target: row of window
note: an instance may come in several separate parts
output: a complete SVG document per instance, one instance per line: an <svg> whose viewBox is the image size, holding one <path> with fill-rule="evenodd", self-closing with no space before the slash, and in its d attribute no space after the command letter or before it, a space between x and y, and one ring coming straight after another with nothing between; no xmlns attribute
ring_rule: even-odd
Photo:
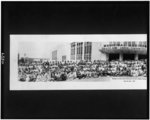
<svg viewBox="0 0 150 120"><path fill-rule="evenodd" d="M76 59L78 60L82 60L82 55L83 43L81 42L79 43L77 43L77 52Z"/></svg>
<svg viewBox="0 0 150 120"><path fill-rule="evenodd" d="M139 49L143 50L143 48L132 48L132 50L141 50ZM110 49L118 49L117 47L113 47L113 48ZM107 49L105 50L109 49L109 48L105 47L102 49ZM125 49L131 49L129 48L122 48Z"/></svg>
<svg viewBox="0 0 150 120"><path fill-rule="evenodd" d="M137 46L142 47L147 47L147 42L139 42L137 45L137 42L122 42L124 43L120 42L111 42L108 44L104 45L104 47L108 47L117 46L128 46L132 47L130 46L135 47L139 47Z"/></svg>
<svg viewBox="0 0 150 120"><path fill-rule="evenodd" d="M85 42L84 45L84 60L91 60L91 56L92 44L91 42ZM79 42L79 44L78 42L76 48L77 46L76 50L77 48L76 59L78 60L82 60L83 48L83 42ZM75 60L75 42L71 44L71 59L74 60Z"/></svg>
<svg viewBox="0 0 150 120"><path fill-rule="evenodd" d="M80 55L81 54L82 56L82 52L83 46L82 48L83 43L81 42L82 43L77 43L77 54Z"/></svg>
<svg viewBox="0 0 150 120"><path fill-rule="evenodd" d="M91 54L89 53L90 54L85 54L84 56L84 60L91 61Z"/></svg>
<svg viewBox="0 0 150 120"><path fill-rule="evenodd" d="M91 61L91 55L92 47L92 43L91 42L87 42L86 44L85 42L85 45L84 54L85 52L84 56L84 60Z"/></svg>
<svg viewBox="0 0 150 120"><path fill-rule="evenodd" d="M84 60L91 61L91 54L85 54L84 56ZM82 56L83 55L80 54L76 55L76 60L82 60ZM71 60L75 60L75 55L72 55L71 58Z"/></svg>
<svg viewBox="0 0 150 120"><path fill-rule="evenodd" d="M86 42L84 45L84 53L86 54L87 53L91 53L92 46L91 42ZM82 54L83 48L83 43L77 43L77 54ZM71 55L75 55L75 45L71 45Z"/></svg>

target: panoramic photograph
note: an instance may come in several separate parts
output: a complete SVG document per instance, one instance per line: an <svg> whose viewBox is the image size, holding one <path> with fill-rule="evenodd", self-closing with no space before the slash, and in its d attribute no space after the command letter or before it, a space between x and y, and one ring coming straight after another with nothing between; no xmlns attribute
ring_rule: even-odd
<svg viewBox="0 0 150 120"><path fill-rule="evenodd" d="M139 35L141 34L137 35L10 35L11 47L11 74L13 79L10 82L12 85L18 87L13 83L21 83L21 87L25 83L31 84L38 83L38 85L43 83L49 85L49 83L53 84L58 83L62 83L61 88L65 88L66 85L62 87L65 83L69 83L70 87L74 89L80 89L80 87L88 89L92 88L97 89L105 88L110 89L118 89L116 88L131 89L136 89L140 88L146 89L147 75L147 37L145 34ZM56 85L57 87L51 86L51 88L58 88L57 84ZM131 83L136 85L133 86L132 87ZM123 86L118 85L122 84Z"/></svg>

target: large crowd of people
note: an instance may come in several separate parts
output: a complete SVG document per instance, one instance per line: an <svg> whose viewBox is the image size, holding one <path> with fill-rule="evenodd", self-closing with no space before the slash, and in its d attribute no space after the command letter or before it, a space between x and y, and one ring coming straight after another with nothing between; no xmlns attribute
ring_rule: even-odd
<svg viewBox="0 0 150 120"><path fill-rule="evenodd" d="M147 60L145 59L146 60L142 60L134 61L136 60L120 61L108 61L86 62L82 61L77 63L78 62L55 62L57 63L49 62L37 62L23 63L19 63L18 70L19 81L39 82L41 81L45 82L50 81L64 81L77 79L81 80L83 79L96 78L104 76L135 76L133 77L141 76L146 77L147 75Z"/></svg>

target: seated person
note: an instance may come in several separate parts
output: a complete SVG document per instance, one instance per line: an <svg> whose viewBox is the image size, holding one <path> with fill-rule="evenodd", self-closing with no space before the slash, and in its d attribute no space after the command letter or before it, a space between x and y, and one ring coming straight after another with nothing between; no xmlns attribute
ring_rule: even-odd
<svg viewBox="0 0 150 120"><path fill-rule="evenodd" d="M60 81L60 75L61 75L58 71L57 73L56 71L54 80L59 81Z"/></svg>
<svg viewBox="0 0 150 120"><path fill-rule="evenodd" d="M68 79L74 79L78 76L77 75L75 71L71 71L68 75Z"/></svg>
<svg viewBox="0 0 150 120"><path fill-rule="evenodd" d="M31 79L29 74L27 74L26 77L26 82L29 82L30 80Z"/></svg>
<svg viewBox="0 0 150 120"><path fill-rule="evenodd" d="M82 77L80 70L77 70L76 75L77 73L77 78L79 79L83 78Z"/></svg>
<svg viewBox="0 0 150 120"><path fill-rule="evenodd" d="M26 76L22 74L19 74L19 81L25 82L26 80Z"/></svg>
<svg viewBox="0 0 150 120"><path fill-rule="evenodd" d="M81 78L86 78L86 76L85 71L81 70L80 72L81 76Z"/></svg>
<svg viewBox="0 0 150 120"><path fill-rule="evenodd" d="M67 74L64 72L63 71L60 77L62 82L63 81L67 80Z"/></svg>

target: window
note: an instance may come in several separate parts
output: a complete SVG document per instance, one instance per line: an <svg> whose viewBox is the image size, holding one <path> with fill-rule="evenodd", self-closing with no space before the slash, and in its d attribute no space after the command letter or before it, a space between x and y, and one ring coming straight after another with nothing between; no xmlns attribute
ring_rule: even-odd
<svg viewBox="0 0 150 120"><path fill-rule="evenodd" d="M120 42L117 42L117 46L120 46Z"/></svg>
<svg viewBox="0 0 150 120"><path fill-rule="evenodd" d="M71 60L75 60L75 42L74 42L72 43L71 44Z"/></svg>
<svg viewBox="0 0 150 120"><path fill-rule="evenodd" d="M144 47L147 47L147 42L144 42Z"/></svg>
<svg viewBox="0 0 150 120"><path fill-rule="evenodd" d="M82 53L83 45L82 47L83 43L81 42L79 43L77 43L77 52L76 56L77 60L82 60Z"/></svg>
<svg viewBox="0 0 150 120"><path fill-rule="evenodd" d="M109 42L110 46L112 46L112 42Z"/></svg>
<svg viewBox="0 0 150 120"><path fill-rule="evenodd" d="M127 42L124 42L124 46L127 46Z"/></svg>
<svg viewBox="0 0 150 120"><path fill-rule="evenodd" d="M128 42L128 46L131 46L131 42Z"/></svg>
<svg viewBox="0 0 150 120"><path fill-rule="evenodd" d="M132 43L132 47L135 47L135 44L137 43L133 42Z"/></svg>
<svg viewBox="0 0 150 120"><path fill-rule="evenodd" d="M141 47L142 45L142 41L141 43L140 41L138 46Z"/></svg>
<svg viewBox="0 0 150 120"><path fill-rule="evenodd" d="M85 48L84 53L84 60L91 61L91 57L92 43L90 42L86 42L84 45L84 50ZM106 46L105 44L104 46Z"/></svg>
<svg viewBox="0 0 150 120"><path fill-rule="evenodd" d="M135 42L135 47L137 47L137 42Z"/></svg>
<svg viewBox="0 0 150 120"><path fill-rule="evenodd" d="M114 46L117 46L117 44L118 43L114 42Z"/></svg>

